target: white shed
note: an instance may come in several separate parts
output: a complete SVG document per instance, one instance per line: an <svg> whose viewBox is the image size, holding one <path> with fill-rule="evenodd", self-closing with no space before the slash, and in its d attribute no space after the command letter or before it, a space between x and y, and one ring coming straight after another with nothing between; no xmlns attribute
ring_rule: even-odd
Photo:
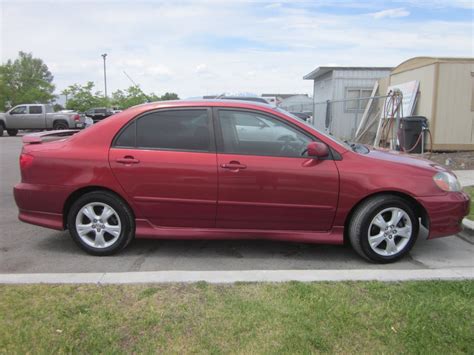
<svg viewBox="0 0 474 355"><path fill-rule="evenodd" d="M353 137L358 123L361 119L367 100L358 100L361 98L369 97L372 91L374 84L381 78L388 77L392 68L388 67L349 67L323 66L317 68L310 73L304 76L303 79L314 81L313 99L314 111L314 123L315 127L322 130L327 129L333 134L342 138L349 139ZM326 103L330 99L330 106ZM330 107L329 113L326 107Z"/></svg>

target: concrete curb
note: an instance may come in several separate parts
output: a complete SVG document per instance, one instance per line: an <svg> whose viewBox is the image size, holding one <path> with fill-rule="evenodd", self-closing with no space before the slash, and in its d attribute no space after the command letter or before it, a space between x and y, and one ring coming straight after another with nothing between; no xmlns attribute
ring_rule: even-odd
<svg viewBox="0 0 474 355"><path fill-rule="evenodd" d="M389 282L423 280L455 280L474 279L474 267L465 268L435 269L401 270L369 270L365 269L357 270L251 270L229 271L167 271L145 272L103 273L53 273L31 274L0 274L0 284L102 284L133 284L156 283L192 283L200 281L221 284L240 282L280 282L295 281L310 282L333 281L378 281Z"/></svg>

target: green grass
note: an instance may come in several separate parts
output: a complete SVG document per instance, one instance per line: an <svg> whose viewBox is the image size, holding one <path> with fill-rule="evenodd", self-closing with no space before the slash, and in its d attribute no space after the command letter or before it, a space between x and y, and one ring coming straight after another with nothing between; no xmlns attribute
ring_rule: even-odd
<svg viewBox="0 0 474 355"><path fill-rule="evenodd" d="M470 195L471 199L470 210L470 214L465 217L473 221L474 221L474 186L470 186L468 187L464 187L463 189Z"/></svg>
<svg viewBox="0 0 474 355"><path fill-rule="evenodd" d="M474 349L474 282L426 282L387 283L370 282L334 283L303 283L212 285L203 282L194 284L106 286L82 285L50 285L0 286L0 352L7 353L142 353L309 353L327 352L336 353L472 353Z"/></svg>

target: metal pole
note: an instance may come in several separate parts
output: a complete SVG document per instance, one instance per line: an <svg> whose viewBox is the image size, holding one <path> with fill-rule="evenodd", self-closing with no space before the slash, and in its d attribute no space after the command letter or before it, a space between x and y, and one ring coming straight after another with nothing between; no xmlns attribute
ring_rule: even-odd
<svg viewBox="0 0 474 355"><path fill-rule="evenodd" d="M107 89L106 72L106 60L107 54L105 53L101 55L103 57L104 69L104 79L105 95L106 100L107 98Z"/></svg>

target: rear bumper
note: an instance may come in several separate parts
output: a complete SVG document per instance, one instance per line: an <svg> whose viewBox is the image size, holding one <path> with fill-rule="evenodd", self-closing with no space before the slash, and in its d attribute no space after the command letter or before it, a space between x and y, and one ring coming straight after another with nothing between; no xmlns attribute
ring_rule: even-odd
<svg viewBox="0 0 474 355"><path fill-rule="evenodd" d="M43 212L23 210L20 208L18 217L20 221L27 223L36 225L41 226L47 228L58 230L64 230L63 216L60 214L47 213Z"/></svg>
<svg viewBox="0 0 474 355"><path fill-rule="evenodd" d="M24 222L59 230L63 230L64 226L62 212L64 204L70 193L70 189L62 186L50 185L41 185L20 183L14 186L14 197L19 210L19 219Z"/></svg>
<svg viewBox="0 0 474 355"><path fill-rule="evenodd" d="M427 212L429 217L429 234L428 238L431 239L447 236L459 233L462 228L462 219L469 213L470 203L470 198L465 192L453 192L441 196L419 197L418 201L423 205Z"/></svg>

